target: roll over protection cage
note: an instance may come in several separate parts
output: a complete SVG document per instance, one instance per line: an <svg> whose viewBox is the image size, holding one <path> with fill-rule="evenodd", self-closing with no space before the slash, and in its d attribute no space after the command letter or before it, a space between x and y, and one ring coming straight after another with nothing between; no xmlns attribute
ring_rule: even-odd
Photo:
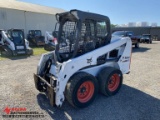
<svg viewBox="0 0 160 120"><path fill-rule="evenodd" d="M105 41L107 45L110 42L111 36L110 23L110 19L106 16L105 16L98 14L88 12L84 12L79 10L73 9L75 10L71 10L67 12L62 13L58 13L54 16L56 16L56 19L60 25L59 27L58 38L58 44L61 36L62 29L62 25L68 20L74 21L77 22L78 32L79 33L81 32L82 22L83 22L87 19L98 21L105 21L107 30L107 36L105 37L106 41ZM79 38L80 38L80 34L77 34L76 39L77 39L75 43L75 48L79 47L78 46ZM59 43L56 47L55 52L56 56L59 58L59 52L58 54L59 47ZM74 58L76 56L76 52L78 51L75 50L71 57L72 58ZM109 39L109 42L108 41Z"/></svg>

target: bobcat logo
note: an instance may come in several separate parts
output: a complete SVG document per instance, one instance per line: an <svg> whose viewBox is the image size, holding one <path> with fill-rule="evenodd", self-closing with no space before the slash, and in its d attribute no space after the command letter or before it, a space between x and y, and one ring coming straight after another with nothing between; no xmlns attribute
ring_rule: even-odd
<svg viewBox="0 0 160 120"><path fill-rule="evenodd" d="M87 59L87 63L91 65L92 61L92 57L89 59Z"/></svg>

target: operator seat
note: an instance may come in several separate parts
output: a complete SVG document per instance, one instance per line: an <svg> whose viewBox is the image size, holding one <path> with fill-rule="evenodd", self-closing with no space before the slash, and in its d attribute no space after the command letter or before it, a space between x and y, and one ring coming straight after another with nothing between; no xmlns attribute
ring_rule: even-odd
<svg viewBox="0 0 160 120"><path fill-rule="evenodd" d="M95 49L95 47L94 38L90 36L86 35L84 39L84 45L85 53L91 51Z"/></svg>
<svg viewBox="0 0 160 120"><path fill-rule="evenodd" d="M105 41L105 45L109 44L111 40L111 34L106 33L104 37Z"/></svg>

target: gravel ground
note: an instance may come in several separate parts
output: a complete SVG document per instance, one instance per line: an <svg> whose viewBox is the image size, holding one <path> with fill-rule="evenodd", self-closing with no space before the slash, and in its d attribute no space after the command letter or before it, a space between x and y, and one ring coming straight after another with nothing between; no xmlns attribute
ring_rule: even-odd
<svg viewBox="0 0 160 120"><path fill-rule="evenodd" d="M124 75L124 80L123 85L119 93L112 97L106 97L99 94L93 104L86 108L82 109L76 109L69 105L66 101L61 108L51 107L45 95L40 93L35 89L33 79L33 74L36 70L36 67L41 56L33 57L23 58L16 60L17 59L12 60L8 60L0 61L0 120L7 119L1 116L5 114L3 111L5 107L25 107L29 111L36 111L44 114L46 116L40 119L49 120L49 119L62 120L72 119L95 120L107 120L105 119L114 120L156 120L160 119L160 58L160 42L153 41L153 44L141 44L139 49L133 48L132 60L131 67L131 73L128 75ZM34 118L27 118L31 120Z"/></svg>

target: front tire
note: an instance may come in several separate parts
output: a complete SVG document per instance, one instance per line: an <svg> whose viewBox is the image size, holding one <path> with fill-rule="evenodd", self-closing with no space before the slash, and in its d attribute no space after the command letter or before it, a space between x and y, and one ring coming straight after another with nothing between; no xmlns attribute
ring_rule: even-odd
<svg viewBox="0 0 160 120"><path fill-rule="evenodd" d="M65 95L68 102L73 106L79 108L83 108L89 106L94 100L98 92L98 84L97 79L93 76L87 73L81 72L76 74L69 80L69 81L66 87L66 91Z"/></svg>
<svg viewBox="0 0 160 120"><path fill-rule="evenodd" d="M8 57L12 57L13 56L13 52L12 51L8 46L4 45L3 47L3 51L1 53L3 56Z"/></svg>
<svg viewBox="0 0 160 120"><path fill-rule="evenodd" d="M100 88L100 92L106 96L111 96L116 94L120 89L122 85L123 77L122 72L118 69L116 69L112 67L107 67L103 69L102 69L98 75L99 84Z"/></svg>

